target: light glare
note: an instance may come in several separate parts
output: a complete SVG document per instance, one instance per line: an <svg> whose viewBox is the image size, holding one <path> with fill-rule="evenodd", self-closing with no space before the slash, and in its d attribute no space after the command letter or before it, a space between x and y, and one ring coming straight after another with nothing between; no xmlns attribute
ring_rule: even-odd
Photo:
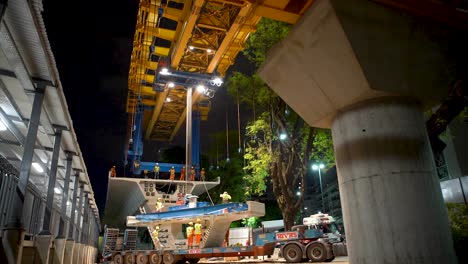
<svg viewBox="0 0 468 264"><path fill-rule="evenodd" d="M205 87L202 85L198 85L196 89L197 89L197 91L201 93L205 92Z"/></svg>
<svg viewBox="0 0 468 264"><path fill-rule="evenodd" d="M281 133L279 137L280 140L285 140L287 138L287 134L285 133Z"/></svg>
<svg viewBox="0 0 468 264"><path fill-rule="evenodd" d="M173 82L169 82L168 85L169 88L171 88L175 87L175 84Z"/></svg>
<svg viewBox="0 0 468 264"><path fill-rule="evenodd" d="M61 193L61 189L57 187L56 188L55 186L54 191L56 194L60 194Z"/></svg>
<svg viewBox="0 0 468 264"><path fill-rule="evenodd" d="M0 120L0 131L6 131L7 129L6 125L4 124L2 120Z"/></svg>
<svg viewBox="0 0 468 264"><path fill-rule="evenodd" d="M39 173L43 173L44 171L43 167L38 163L37 162L33 162L32 165L35 170Z"/></svg>
<svg viewBox="0 0 468 264"><path fill-rule="evenodd" d="M170 74L168 69L167 68L163 68L160 72L160 74L165 75L169 75Z"/></svg>

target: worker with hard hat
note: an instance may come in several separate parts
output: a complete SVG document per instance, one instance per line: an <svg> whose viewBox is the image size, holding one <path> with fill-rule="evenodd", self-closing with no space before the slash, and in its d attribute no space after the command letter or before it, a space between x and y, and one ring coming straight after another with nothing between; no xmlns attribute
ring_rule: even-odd
<svg viewBox="0 0 468 264"><path fill-rule="evenodd" d="M195 243L195 245L199 247L200 245L201 238L202 232L202 228L201 219L197 219L197 222L194 226Z"/></svg>
<svg viewBox="0 0 468 264"><path fill-rule="evenodd" d="M184 165L181 169L180 174L180 178L179 179L180 181L184 181L185 179L185 167Z"/></svg>
<svg viewBox="0 0 468 264"><path fill-rule="evenodd" d="M109 176L112 177L116 177L116 170L115 166L112 166L109 172Z"/></svg>
<svg viewBox="0 0 468 264"><path fill-rule="evenodd" d="M159 225L156 225L154 228L153 232L152 230L152 235L153 239L155 242L159 242L159 229L160 229Z"/></svg>
<svg viewBox="0 0 468 264"><path fill-rule="evenodd" d="M187 240L187 244L188 248L192 248L193 242L193 237L194 231L193 222L189 222L187 227L186 230Z"/></svg>
<svg viewBox="0 0 468 264"><path fill-rule="evenodd" d="M175 170L173 165L169 171L170 175L169 179L172 180L176 179L175 178Z"/></svg>
<svg viewBox="0 0 468 264"><path fill-rule="evenodd" d="M153 169L154 171L154 177L155 179L159 179L160 168L159 163L156 163Z"/></svg>
<svg viewBox="0 0 468 264"><path fill-rule="evenodd" d="M222 199L223 203L227 203L231 200L231 196L225 191L222 195L221 193L220 196Z"/></svg>
<svg viewBox="0 0 468 264"><path fill-rule="evenodd" d="M204 181L205 179L205 170L203 167L200 172L200 181Z"/></svg>
<svg viewBox="0 0 468 264"><path fill-rule="evenodd" d="M160 196L157 200L156 205L156 210L157 212L161 212L164 207L163 199Z"/></svg>
<svg viewBox="0 0 468 264"><path fill-rule="evenodd" d="M192 165L190 172L190 181L195 181L196 171L194 167Z"/></svg>

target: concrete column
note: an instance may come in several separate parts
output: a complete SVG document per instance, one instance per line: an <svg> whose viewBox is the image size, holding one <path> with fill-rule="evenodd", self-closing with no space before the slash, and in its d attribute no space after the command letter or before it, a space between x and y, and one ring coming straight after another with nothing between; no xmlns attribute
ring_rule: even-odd
<svg viewBox="0 0 468 264"><path fill-rule="evenodd" d="M347 108L337 115L333 122L332 129L343 215L348 243L348 250L351 263L456 263L448 222L447 212L443 202L440 188L431 154L422 113L417 103L411 99L399 97L387 97L362 102Z"/></svg>
<svg viewBox="0 0 468 264"><path fill-rule="evenodd" d="M49 171L49 179L47 193L45 213L44 218L43 227L40 235L51 235L50 229L51 215L53 208L56 178L58 161L59 156L60 152L61 143L62 131L61 129L57 129L55 135L54 145L51 163L51 167Z"/></svg>
<svg viewBox="0 0 468 264"><path fill-rule="evenodd" d="M36 142L38 129L46 85L43 83L38 83L36 89L30 118L28 126L28 130L25 142L24 143L24 149L21 162L19 179L13 201L13 211L9 223L5 229L2 240L3 246L8 263L15 263L21 261L22 249L22 240L24 230L22 225L24 197L28 186L31 166L34 153L34 147Z"/></svg>
<svg viewBox="0 0 468 264"><path fill-rule="evenodd" d="M74 188L72 204L71 213L70 219L69 228L68 240L74 240L75 221L75 214L77 199L78 191L78 187L80 171L79 170L75 170Z"/></svg>
<svg viewBox="0 0 468 264"><path fill-rule="evenodd" d="M73 258L75 242L74 240L67 239L65 246L64 258L63 259L63 264L69 264L73 263Z"/></svg>

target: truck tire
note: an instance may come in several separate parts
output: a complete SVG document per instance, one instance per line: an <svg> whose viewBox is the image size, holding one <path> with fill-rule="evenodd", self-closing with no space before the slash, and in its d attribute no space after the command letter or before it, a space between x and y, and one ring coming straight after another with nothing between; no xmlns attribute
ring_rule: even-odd
<svg viewBox="0 0 468 264"><path fill-rule="evenodd" d="M151 252L149 255L149 263L152 264L161 264L162 262L162 256L160 255L156 252Z"/></svg>
<svg viewBox="0 0 468 264"><path fill-rule="evenodd" d="M166 264L175 264L176 262L176 260L173 254L169 251L165 251L163 254L163 263Z"/></svg>
<svg viewBox="0 0 468 264"><path fill-rule="evenodd" d="M199 262L199 259L197 258L190 258L192 259L187 259L187 261L191 264L195 264Z"/></svg>
<svg viewBox="0 0 468 264"><path fill-rule="evenodd" d="M137 264L148 264L148 257L145 253L141 252L140 252L136 255L135 262Z"/></svg>
<svg viewBox="0 0 468 264"><path fill-rule="evenodd" d="M288 244L290 245L285 245L283 249L283 256L288 263L297 263L301 262L302 258L302 251L300 247L298 245L294 244Z"/></svg>
<svg viewBox="0 0 468 264"><path fill-rule="evenodd" d="M307 257L313 262L322 262L326 260L327 254L326 250L324 245L320 243L313 243L309 245L306 250Z"/></svg>
<svg viewBox="0 0 468 264"><path fill-rule="evenodd" d="M325 262L330 262L334 260L335 258L335 256L334 256L330 258L325 260Z"/></svg>
<svg viewBox="0 0 468 264"><path fill-rule="evenodd" d="M127 264L133 264L135 263L135 259L133 255L129 253L130 254L126 254L124 257L124 263Z"/></svg>
<svg viewBox="0 0 468 264"><path fill-rule="evenodd" d="M123 258L121 254L116 254L115 256L114 254L113 260L115 264L123 264L124 260L123 262Z"/></svg>

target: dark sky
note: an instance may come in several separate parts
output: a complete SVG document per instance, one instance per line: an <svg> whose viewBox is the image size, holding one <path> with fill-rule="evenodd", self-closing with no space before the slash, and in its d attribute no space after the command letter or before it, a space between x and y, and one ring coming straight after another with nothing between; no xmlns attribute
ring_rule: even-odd
<svg viewBox="0 0 468 264"><path fill-rule="evenodd" d="M46 25L48 37L53 51L78 140L101 214L103 213L106 194L108 169L113 165L122 166L124 157L124 143L127 124L127 116L125 109L129 63L131 54L135 23L139 0L121 0L77 1L43 0L44 10L43 17ZM236 110L235 103L227 95L225 88L218 92L212 102L212 108L208 121L201 124L201 146L206 149L208 133L225 130L226 107L229 114L229 125L232 130L237 128ZM153 151L160 146L183 145L185 127L181 127L176 141L171 144L149 144L144 146L144 152ZM246 61L241 59L233 69L245 68Z"/></svg>

